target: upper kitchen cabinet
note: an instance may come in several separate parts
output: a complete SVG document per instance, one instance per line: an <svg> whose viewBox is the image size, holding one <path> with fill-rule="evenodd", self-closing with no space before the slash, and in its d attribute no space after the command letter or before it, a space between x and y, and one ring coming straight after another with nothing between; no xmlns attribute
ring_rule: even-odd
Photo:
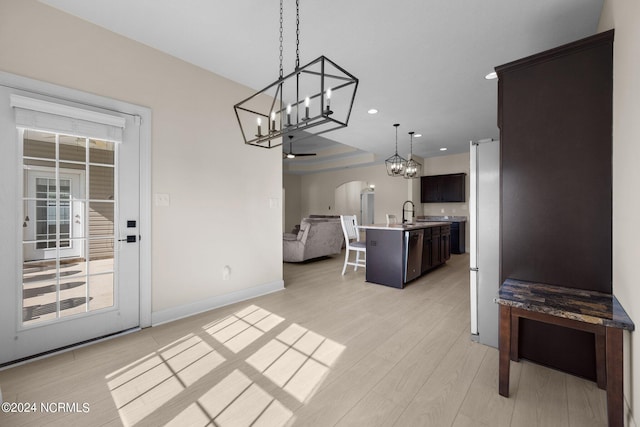
<svg viewBox="0 0 640 427"><path fill-rule="evenodd" d="M421 203L427 203L458 202L465 202L465 173L455 173L457 174L435 175L421 177Z"/></svg>
<svg viewBox="0 0 640 427"><path fill-rule="evenodd" d="M502 281L511 278L611 293L612 215L612 136L613 34L612 30L496 68L499 78L498 88L501 159Z"/></svg>

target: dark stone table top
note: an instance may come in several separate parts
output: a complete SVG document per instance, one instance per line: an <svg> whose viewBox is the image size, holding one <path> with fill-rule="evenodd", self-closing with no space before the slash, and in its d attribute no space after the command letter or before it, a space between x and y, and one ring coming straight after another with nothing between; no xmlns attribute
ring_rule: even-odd
<svg viewBox="0 0 640 427"><path fill-rule="evenodd" d="M498 295L494 300L498 304L520 308L530 311L538 312L589 323L634 331L634 324L614 295L590 290L577 289L511 279L507 279L500 288Z"/></svg>

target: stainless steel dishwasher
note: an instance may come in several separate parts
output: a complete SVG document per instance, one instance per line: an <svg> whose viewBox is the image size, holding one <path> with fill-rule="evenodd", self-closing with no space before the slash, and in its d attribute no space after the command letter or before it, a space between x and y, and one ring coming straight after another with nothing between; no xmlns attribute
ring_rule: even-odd
<svg viewBox="0 0 640 427"><path fill-rule="evenodd" d="M405 263L404 280L404 284L420 276L421 274L422 251L423 247L423 230L421 229L416 230L404 231L404 242L405 246L404 255Z"/></svg>

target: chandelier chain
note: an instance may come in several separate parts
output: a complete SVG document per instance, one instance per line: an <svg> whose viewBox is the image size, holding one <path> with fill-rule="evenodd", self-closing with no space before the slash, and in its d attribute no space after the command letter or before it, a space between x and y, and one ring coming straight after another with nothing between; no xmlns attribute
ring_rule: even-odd
<svg viewBox="0 0 640 427"><path fill-rule="evenodd" d="M299 14L299 0L296 0L296 66L295 64L296 69L298 69L300 64L299 51L299 38L300 32L299 25L300 21Z"/></svg>
<svg viewBox="0 0 640 427"><path fill-rule="evenodd" d="M283 77L283 0L280 0L280 5L279 38L279 76L281 80Z"/></svg>

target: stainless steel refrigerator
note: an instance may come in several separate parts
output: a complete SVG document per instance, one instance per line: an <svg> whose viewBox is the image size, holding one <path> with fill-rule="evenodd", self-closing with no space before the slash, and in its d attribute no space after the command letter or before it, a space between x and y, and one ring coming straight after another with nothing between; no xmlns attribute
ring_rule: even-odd
<svg viewBox="0 0 640 427"><path fill-rule="evenodd" d="M499 289L499 240L500 192L500 150L499 141L490 139L470 142L470 199L469 203L470 219L470 272L471 332L473 340L494 347L498 347L498 307L493 301Z"/></svg>

